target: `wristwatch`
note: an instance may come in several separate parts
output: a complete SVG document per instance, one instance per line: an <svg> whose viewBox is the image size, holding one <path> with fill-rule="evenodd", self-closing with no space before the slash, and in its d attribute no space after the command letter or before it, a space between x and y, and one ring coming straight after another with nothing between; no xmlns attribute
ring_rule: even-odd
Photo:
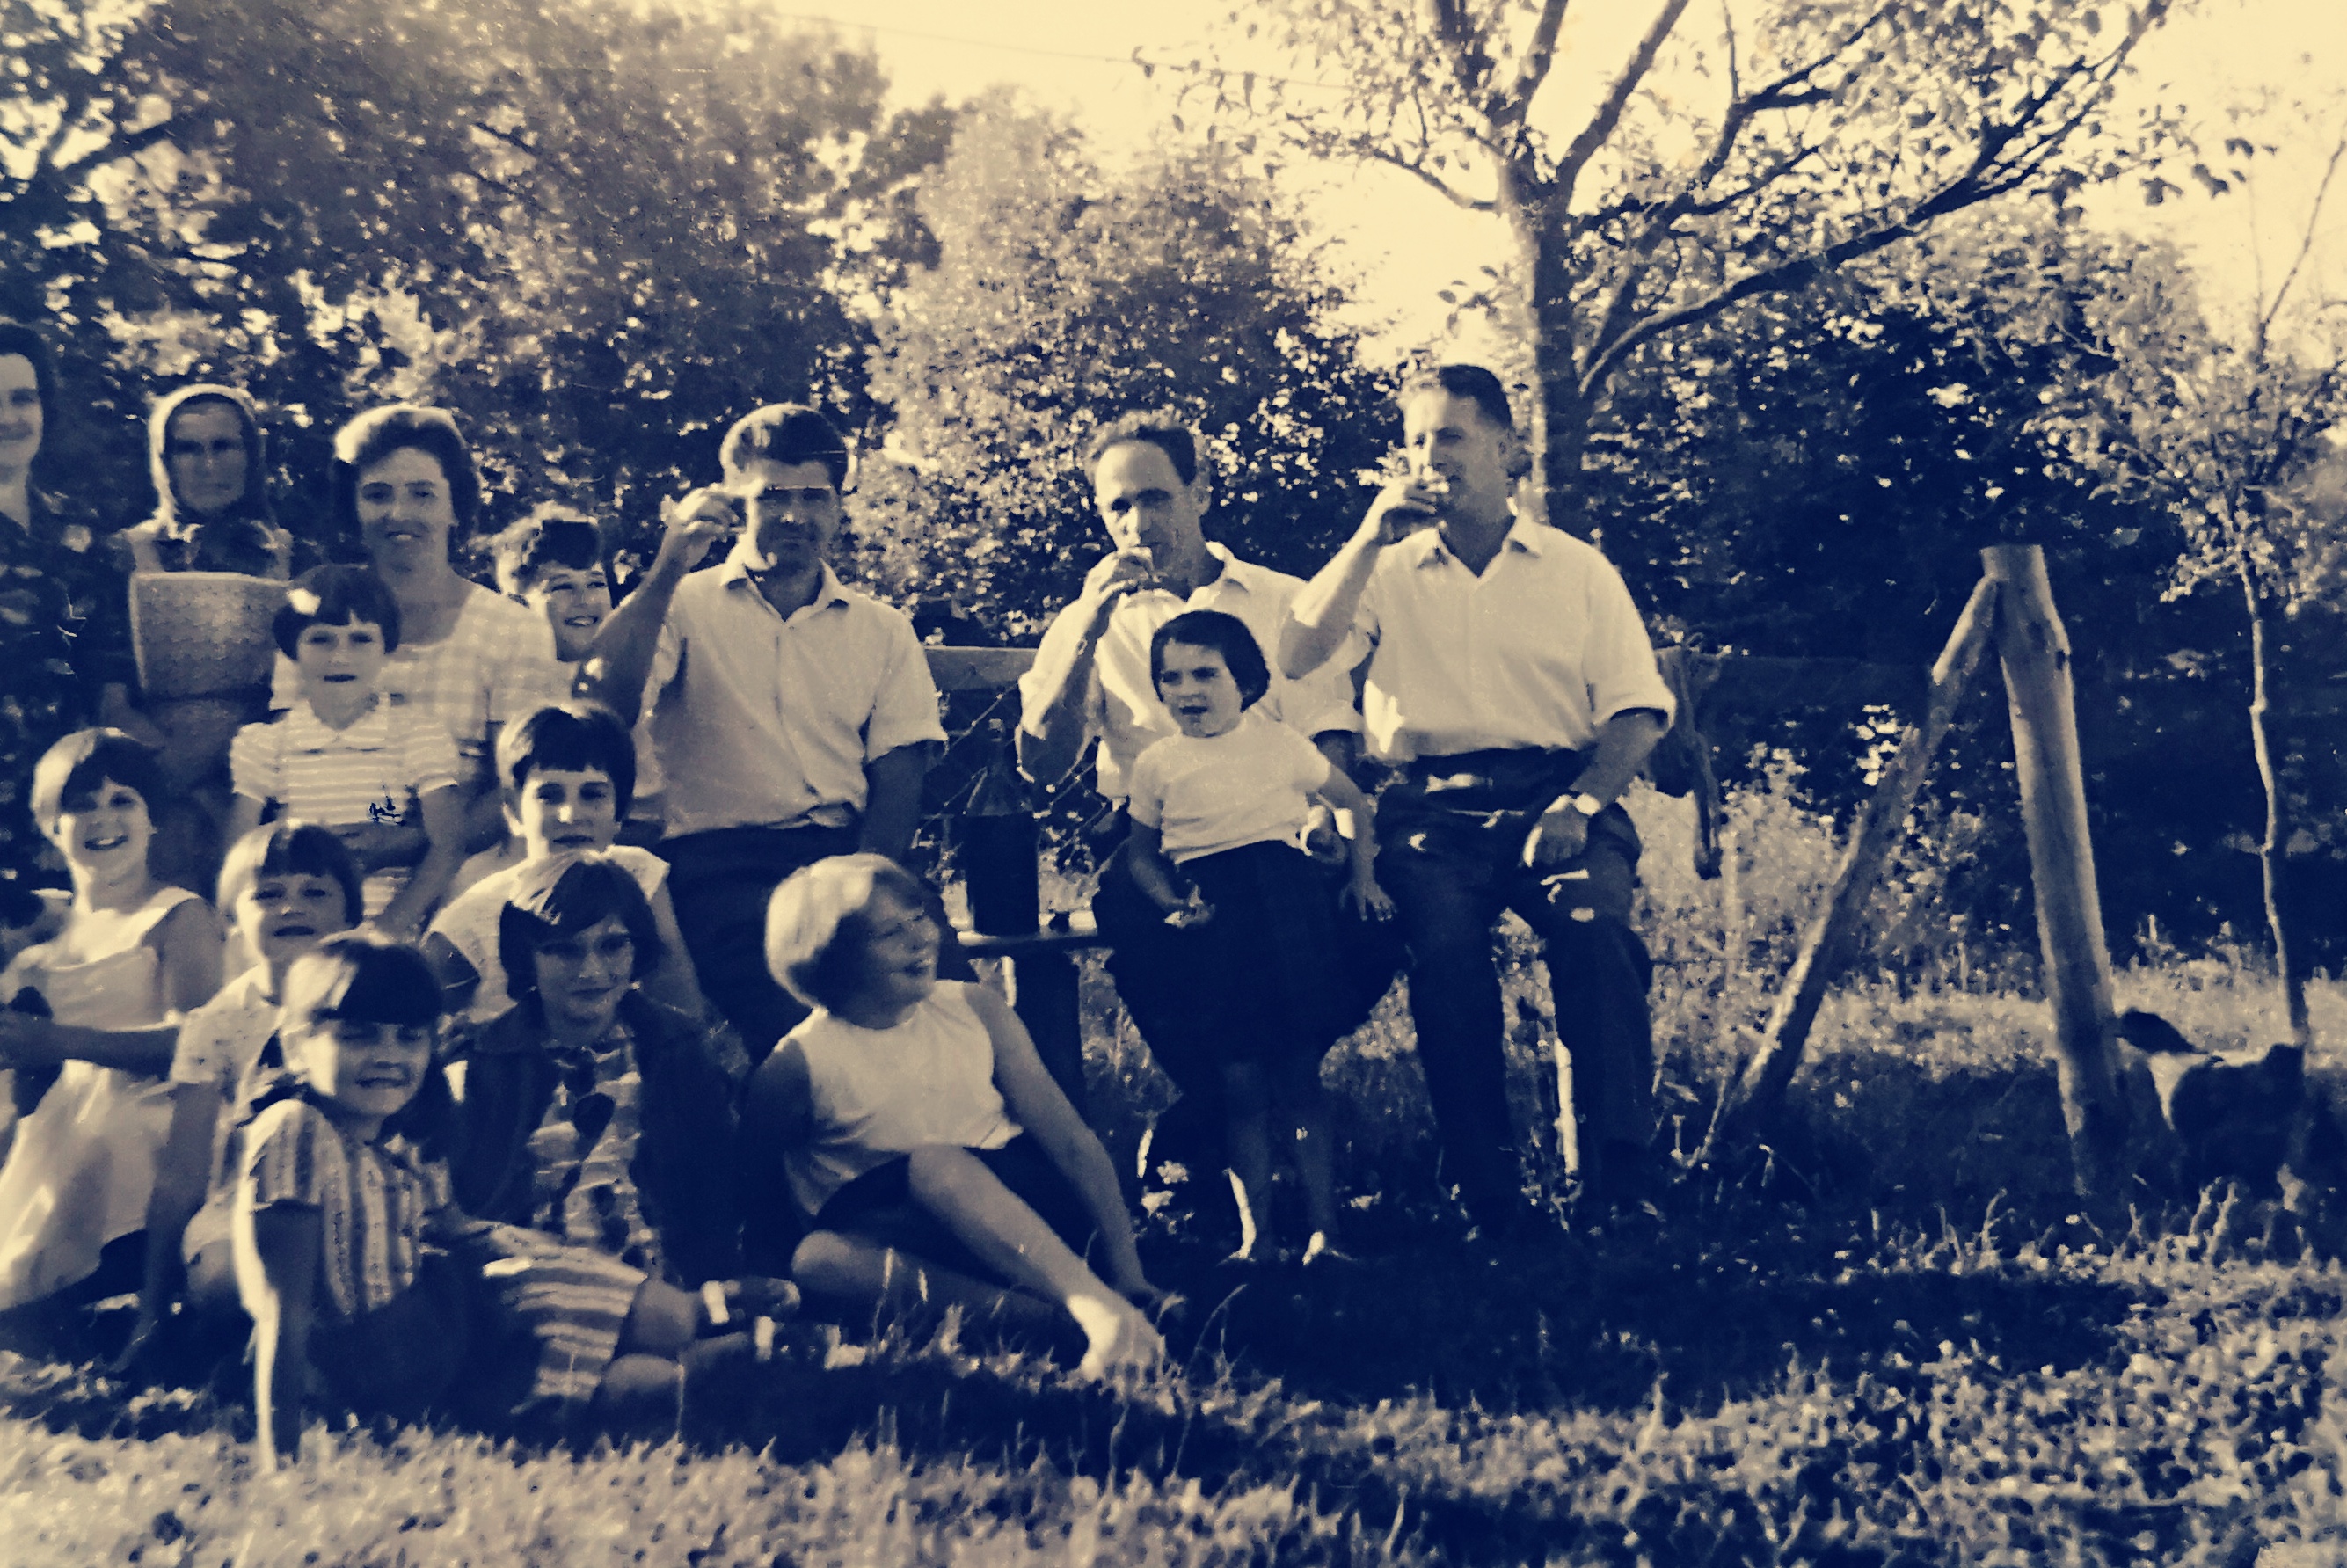
<svg viewBox="0 0 2347 1568"><path fill-rule="evenodd" d="M1605 803L1592 794L1583 792L1578 792L1563 798L1562 804L1567 804L1586 818L1593 818L1605 810Z"/></svg>

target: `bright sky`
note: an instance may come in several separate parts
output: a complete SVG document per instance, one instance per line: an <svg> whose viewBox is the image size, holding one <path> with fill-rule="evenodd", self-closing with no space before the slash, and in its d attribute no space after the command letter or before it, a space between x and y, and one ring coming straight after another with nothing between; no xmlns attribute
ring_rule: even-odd
<svg viewBox="0 0 2347 1568"><path fill-rule="evenodd" d="M2280 157L2251 160L2260 176L2245 192L2212 200L2197 190L2157 209L2144 209L2132 187L2103 196L2096 209L2107 221L2171 236L2187 248L2213 297L2247 302L2262 281L2270 291L2289 265L2325 159L2347 116L2347 96L2326 96L2347 80L2347 4L2325 0L2183 0L2184 12L2145 46L2131 94L2188 106L2222 137L2224 110L2266 102L2239 134L2280 144ZM874 43L902 100L960 99L998 84L1016 84L1040 104L1068 112L1103 149L1131 149L1170 131L1178 77L1163 70L1151 81L1130 62L1135 50L1168 63L1195 58L1208 36L1227 36L1228 0L801 0L787 14L834 22L844 34ZM1398 341L1417 341L1439 330L1445 309L1435 292L1504 253L1495 220L1460 210L1398 172L1345 167L1296 179L1314 223L1340 242L1341 264L1357 275L1365 313L1392 323ZM1609 70L1648 6L1584 1L1569 16L1560 56L1575 77L1594 80ZM2302 297L2347 296L2347 167L2325 207L2320 243L2297 287Z"/></svg>

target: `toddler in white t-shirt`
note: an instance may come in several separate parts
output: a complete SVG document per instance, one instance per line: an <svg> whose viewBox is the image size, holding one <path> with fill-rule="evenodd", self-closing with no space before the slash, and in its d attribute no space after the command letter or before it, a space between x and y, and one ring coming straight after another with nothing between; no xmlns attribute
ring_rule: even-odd
<svg viewBox="0 0 2347 1568"><path fill-rule="evenodd" d="M1227 1145L1243 1214L1240 1257L1255 1258L1272 1249L1267 1207L1272 1118L1291 1130L1310 1228L1307 1262L1333 1252L1336 1223L1331 1138L1318 1062L1354 1019L1344 985L1338 903L1367 920L1389 919L1393 906L1376 880L1371 806L1363 793L1309 741L1255 708L1270 683L1266 658L1245 622L1220 611L1189 611L1164 624L1152 640L1152 679L1181 732L1144 749L1129 776L1134 880L1174 924L1194 937L1197 1002L1211 1014L1204 1037L1222 1041ZM1336 895L1300 842L1314 797L1353 817L1348 882Z"/></svg>

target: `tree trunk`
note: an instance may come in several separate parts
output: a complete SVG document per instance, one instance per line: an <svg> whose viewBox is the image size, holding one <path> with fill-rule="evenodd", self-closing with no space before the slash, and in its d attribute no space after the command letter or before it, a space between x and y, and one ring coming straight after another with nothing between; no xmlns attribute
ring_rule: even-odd
<svg viewBox="0 0 2347 1568"><path fill-rule="evenodd" d="M1987 572L1999 582L1998 645L2008 698L2049 1002L2055 1024L2059 1088L2073 1150L2075 1181L2082 1194L2108 1195L2123 1177L2126 1107L2118 1093L2114 1058L2115 1015L2077 746L2069 647L2053 602L2039 546L2000 546L1982 551Z"/></svg>
<svg viewBox="0 0 2347 1568"><path fill-rule="evenodd" d="M1828 987L1849 962L1881 866L1894 848L1937 747L1943 738L1992 636L1997 604L1996 583L1985 578L1976 587L1933 670L1925 713L1905 732L1864 813L1790 970L1779 989L1761 1042L1724 1093L1699 1158L1704 1161L1758 1134L1778 1112L1802 1057L1805 1042Z"/></svg>
<svg viewBox="0 0 2347 1568"><path fill-rule="evenodd" d="M1520 495L1526 514L1584 539L1590 536L1582 469L1591 409L1580 394L1576 354L1577 319L1573 309L1566 247L1551 241L1538 204L1519 205L1510 211L1511 227L1530 286L1535 392L1529 409L1527 437L1533 465Z"/></svg>
<svg viewBox="0 0 2347 1568"><path fill-rule="evenodd" d="M2253 753L2266 799L2265 833L2260 847L2262 891L2292 1041L2302 1048L2311 1048L2312 1040L2303 975L2299 970L2285 911L2289 825L2288 803L2274 755L2270 685L2270 640L2267 616L2251 566L2245 560L2237 563L2250 623L2253 684L2250 712Z"/></svg>

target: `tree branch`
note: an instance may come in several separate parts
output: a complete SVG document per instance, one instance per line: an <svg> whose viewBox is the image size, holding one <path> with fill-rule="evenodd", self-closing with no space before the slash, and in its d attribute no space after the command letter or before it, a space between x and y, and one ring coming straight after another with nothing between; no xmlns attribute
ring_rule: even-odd
<svg viewBox="0 0 2347 1568"><path fill-rule="evenodd" d="M1480 213L1496 211L1497 204L1493 200L1474 198L1460 191L1419 163L1383 148L1365 143L1356 143L1354 155L1409 173L1461 210Z"/></svg>
<svg viewBox="0 0 2347 1568"><path fill-rule="evenodd" d="M154 125L118 137L67 164L56 166L52 176L61 183L68 184L90 170L137 154L171 137L187 123L179 117L170 117Z"/></svg>
<svg viewBox="0 0 2347 1568"><path fill-rule="evenodd" d="M1518 128L1525 123L1531 104L1553 67L1555 46L1567 6L1567 0L1545 0L1515 81L1501 106L1499 122Z"/></svg>
<svg viewBox="0 0 2347 1568"><path fill-rule="evenodd" d="M2320 217L2330 189L2343 157L2347 157L2347 126L2342 126L2341 135L2330 154L2309 211L2299 249L2270 306L2263 311L2257 324L2256 338L2260 358L2263 357L2270 329L2315 243Z"/></svg>
<svg viewBox="0 0 2347 1568"><path fill-rule="evenodd" d="M1688 5L1690 0L1663 0L1663 5L1610 91L1560 159L1553 183L1563 205L1569 205L1573 190L1584 167L1613 137L1635 91L1652 68L1658 51Z"/></svg>

